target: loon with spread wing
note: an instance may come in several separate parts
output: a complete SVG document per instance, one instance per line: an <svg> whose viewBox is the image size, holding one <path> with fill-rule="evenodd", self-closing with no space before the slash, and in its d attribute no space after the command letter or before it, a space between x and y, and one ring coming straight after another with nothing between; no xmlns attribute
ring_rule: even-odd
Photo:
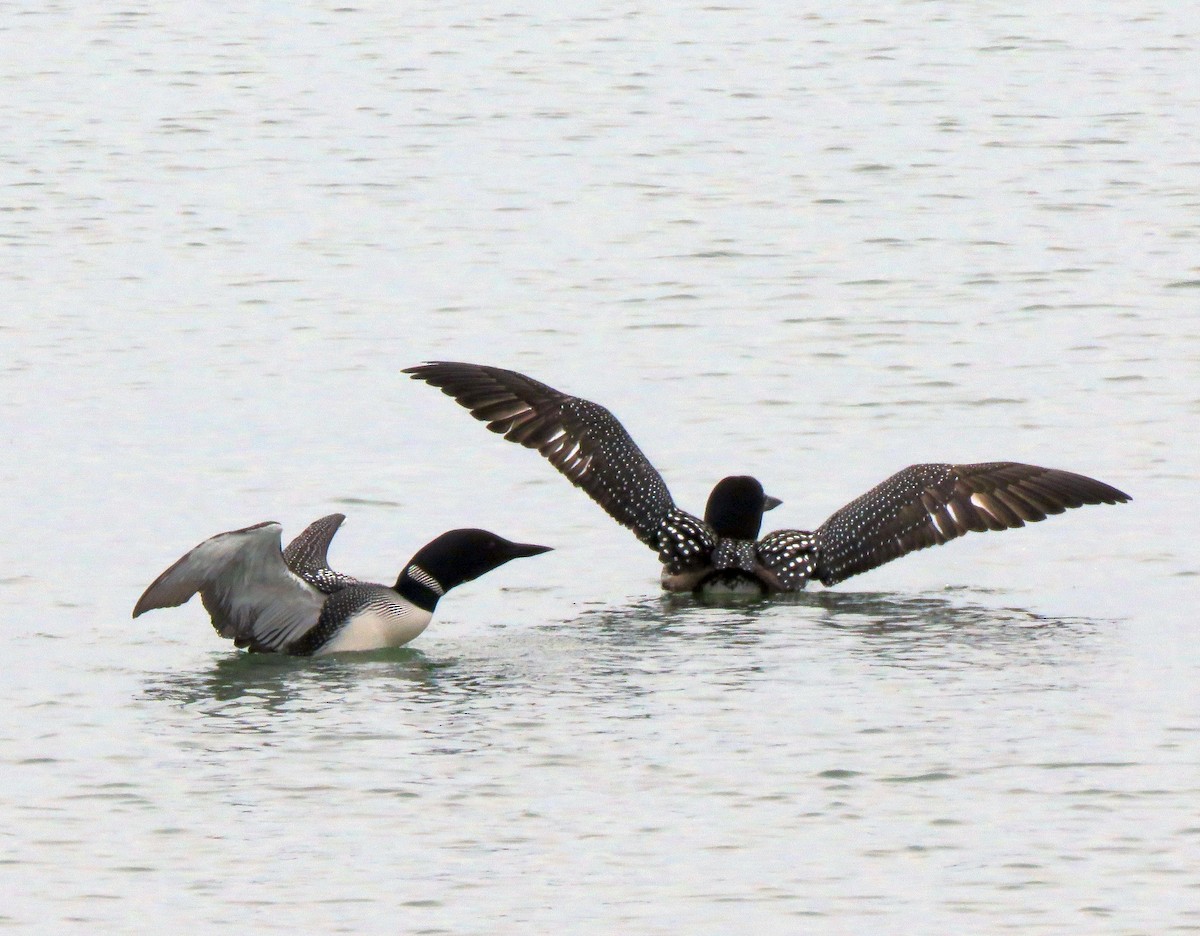
<svg viewBox="0 0 1200 936"><path fill-rule="evenodd" d="M512 542L487 531L475 529L449 530L421 548L406 565L394 586L363 582L330 569L327 558L328 546L345 516L335 513L313 523L283 551L281 547L281 525L267 522L213 536L186 553L148 587L133 609L133 618L149 610L182 605L198 592L218 634L251 651L311 655L402 646L420 635L428 625L439 599L448 591L511 560L543 553L550 547Z"/></svg>
<svg viewBox="0 0 1200 936"><path fill-rule="evenodd" d="M766 494L760 482L749 476L727 476L711 490L703 520L677 507L662 477L611 412L599 404L561 392L520 373L496 367L456 362L430 362L404 371L440 389L505 438L539 452L621 524L658 553L662 566L662 586L670 591L757 589L765 593L800 591L813 578L827 587L907 554L976 531L1011 529L1087 504L1126 502L1129 496L1106 483L1072 472L1011 462L971 464L917 464L900 471L835 512L814 531L781 530L759 537L763 513L782 502Z"/></svg>

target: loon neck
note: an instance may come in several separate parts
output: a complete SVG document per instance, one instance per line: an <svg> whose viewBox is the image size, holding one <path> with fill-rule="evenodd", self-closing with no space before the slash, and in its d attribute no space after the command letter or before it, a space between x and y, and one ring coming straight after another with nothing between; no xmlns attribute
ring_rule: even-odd
<svg viewBox="0 0 1200 936"><path fill-rule="evenodd" d="M512 542L487 531L476 529L455 529L442 534L421 548L412 558L397 581L396 591L408 600L427 610L431 610L446 592L466 582L471 581L514 558L536 555L548 551L548 547Z"/></svg>
<svg viewBox="0 0 1200 936"><path fill-rule="evenodd" d="M405 569L398 578L395 589L401 596L417 607L430 612L434 610L438 601L445 593L446 589L427 571L414 560Z"/></svg>

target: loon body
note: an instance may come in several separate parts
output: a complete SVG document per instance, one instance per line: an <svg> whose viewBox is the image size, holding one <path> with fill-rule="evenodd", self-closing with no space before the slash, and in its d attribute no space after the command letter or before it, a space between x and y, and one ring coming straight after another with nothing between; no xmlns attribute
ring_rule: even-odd
<svg viewBox="0 0 1200 936"><path fill-rule="evenodd" d="M393 587L360 581L330 569L327 558L328 546L345 516L334 513L313 523L283 551L280 525L272 521L212 536L184 555L149 586L135 605L133 617L154 609L182 605L198 592L218 634L251 651L311 655L402 646L420 635L428 625L439 599L453 587L474 579L512 559L547 552L548 547L512 542L484 530L462 529L446 532L419 550L407 564Z"/></svg>
<svg viewBox="0 0 1200 936"><path fill-rule="evenodd" d="M1010 462L971 464L916 464L902 470L837 511L813 531L783 529L759 537L763 513L782 502L765 494L759 481L749 476L730 476L717 483L710 495L703 520L677 507L661 477L615 417L601 405L563 393L512 370L459 362L430 362L404 371L438 388L507 439L538 451L575 485L589 494L606 512L658 553L662 566L662 586L671 591L757 588L762 593L801 591L812 578L828 587L916 550L945 542L970 532L1016 528L1085 504L1126 502L1130 496L1100 481L1067 471Z"/></svg>

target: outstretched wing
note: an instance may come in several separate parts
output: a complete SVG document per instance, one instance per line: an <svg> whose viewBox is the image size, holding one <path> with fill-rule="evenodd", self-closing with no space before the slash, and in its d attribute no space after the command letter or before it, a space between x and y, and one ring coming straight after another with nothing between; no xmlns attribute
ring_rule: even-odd
<svg viewBox="0 0 1200 936"><path fill-rule="evenodd" d="M675 504L662 478L614 416L601 405L562 393L517 372L489 366L452 362L432 362L403 371L444 391L496 433L529 448L536 449L575 485L588 493L610 516L633 531L641 541L658 550L660 528Z"/></svg>
<svg viewBox="0 0 1200 936"><path fill-rule="evenodd" d="M998 462L966 465L926 464L910 466L835 512L814 533L817 549L816 576L828 586L914 551L959 537L970 531L1002 530L1019 527L1085 504L1128 502L1130 496L1100 481L1074 473L1018 463Z"/></svg>
<svg viewBox="0 0 1200 936"><path fill-rule="evenodd" d="M357 579L330 569L327 553L332 539L345 519L345 514L335 513L321 518L311 524L289 544L283 553L284 562L291 571L324 593L331 594L351 585L361 584Z"/></svg>
<svg viewBox="0 0 1200 936"><path fill-rule="evenodd" d="M219 634L257 651L280 651L317 624L326 596L290 572L285 564L280 546L281 525L272 521L210 537L183 556L150 585L135 605L133 617L154 609L182 605L198 592Z"/></svg>

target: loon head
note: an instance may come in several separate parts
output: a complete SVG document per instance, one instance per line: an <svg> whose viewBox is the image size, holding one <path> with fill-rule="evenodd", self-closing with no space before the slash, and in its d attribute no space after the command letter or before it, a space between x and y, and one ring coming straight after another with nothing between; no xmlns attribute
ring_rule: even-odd
<svg viewBox="0 0 1200 936"><path fill-rule="evenodd" d="M761 483L755 478L748 476L729 476L718 482L711 492L707 502L704 519L712 526L719 536L740 539L754 540L758 537L764 512L780 505L782 501L765 493Z"/></svg>
<svg viewBox="0 0 1200 936"><path fill-rule="evenodd" d="M430 607L446 592L462 583L470 581L516 558L533 556L549 551L551 547L513 542L488 531L477 529L455 529L442 534L423 547L413 557L398 579L396 589L403 595Z"/></svg>

